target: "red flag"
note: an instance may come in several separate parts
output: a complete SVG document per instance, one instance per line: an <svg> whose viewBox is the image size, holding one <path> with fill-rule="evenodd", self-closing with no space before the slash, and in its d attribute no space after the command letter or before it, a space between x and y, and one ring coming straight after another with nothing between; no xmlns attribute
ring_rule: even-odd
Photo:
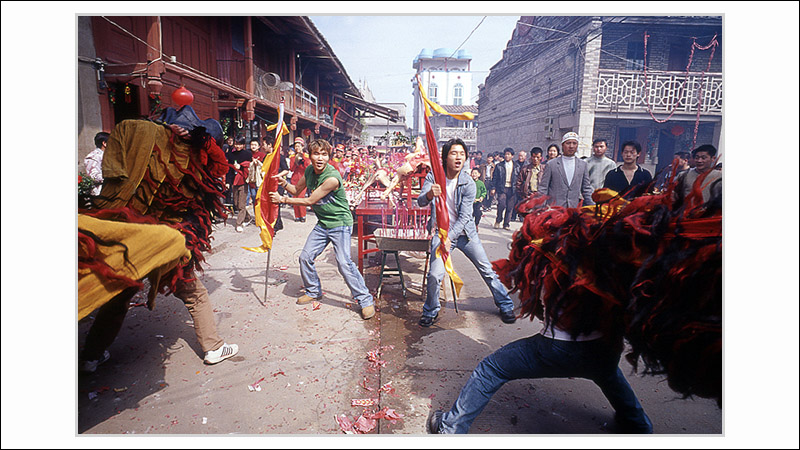
<svg viewBox="0 0 800 450"><path fill-rule="evenodd" d="M430 101L425 94L424 89L417 76L418 86L420 90L421 97L425 106L425 121L426 141L428 149L429 157L434 178L434 182L442 188L441 194L435 203L437 232L440 240L440 244L436 251L437 255L442 258L446 271L455 285L457 294L459 296L463 282L454 270L450 256L449 249L445 245L445 240L449 231L449 214L446 201L446 175L442 163L435 136L432 129L429 118L431 107L438 111L441 107Z"/></svg>
<svg viewBox="0 0 800 450"><path fill-rule="evenodd" d="M272 245L272 240L275 233L274 226L277 220L279 212L279 205L273 203L268 193L277 191L278 181L274 176L278 174L280 169L280 154L282 135L290 133L283 121L284 103L283 99L280 104L278 123L267 128L267 131L276 130L275 142L271 153L266 156L262 168L264 179L258 190L255 207L256 225L260 227L260 237L263 244L259 247L241 247L247 250L262 253L269 251Z"/></svg>

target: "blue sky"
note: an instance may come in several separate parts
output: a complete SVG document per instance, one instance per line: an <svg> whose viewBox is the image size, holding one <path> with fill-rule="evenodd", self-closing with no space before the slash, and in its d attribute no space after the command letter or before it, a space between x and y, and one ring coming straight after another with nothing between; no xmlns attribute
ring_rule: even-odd
<svg viewBox="0 0 800 450"><path fill-rule="evenodd" d="M510 39L519 15L497 16L471 15L466 16L442 15L418 16L399 15L385 16L319 16L311 15L310 18L326 39L354 82L365 79L377 102L405 103L407 107L407 124L411 126L413 102L411 79L415 72L412 66L413 60L423 48L433 49L444 47L455 49L470 36L461 48L468 50L472 57L471 68L474 74L473 96L477 97L477 85L483 82L491 67L501 59L503 50Z"/></svg>

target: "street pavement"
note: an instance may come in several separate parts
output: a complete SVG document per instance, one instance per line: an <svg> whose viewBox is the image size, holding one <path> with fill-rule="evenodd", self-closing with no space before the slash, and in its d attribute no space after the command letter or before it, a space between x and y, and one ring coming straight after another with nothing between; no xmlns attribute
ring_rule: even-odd
<svg viewBox="0 0 800 450"><path fill-rule="evenodd" d="M449 409L470 374L480 360L508 342L537 333L541 325L526 319L511 325L502 323L489 291L471 262L459 251L453 252L454 267L465 283L455 312L450 289L438 322L426 329L418 325L424 297L421 292L424 254L402 251L400 258L408 293L404 299L396 276L385 281L375 317L364 322L337 268L331 245L315 261L325 292L319 304L296 305L294 300L303 293L298 258L306 237L317 221L310 211L306 223L294 223L290 208L281 209L285 229L276 234L270 262L268 296L264 298L266 255L242 250L242 246L259 246L258 227L251 225L236 233L233 218L217 226L201 279L209 291L220 335L229 343L239 344L239 354L217 365L204 365L190 316L180 299L159 295L153 312L144 307L132 307L117 339L109 349L112 357L93 374L79 376L77 386L77 434L211 434L344 435L337 417L354 423L365 410L390 414L376 422L368 434L423 434L430 409ZM583 379L543 379L510 381L496 393L469 431L474 434L617 434L613 410L595 384ZM635 375L624 357L619 364L653 423L655 433L679 435L722 435L722 412L713 400L684 399L669 388L663 377ZM511 235L522 223L512 222L511 230L493 229L494 211L484 214L478 230L490 260L506 257ZM374 295L379 283L379 252L365 262L365 281ZM82 346L93 316L78 322L78 345ZM353 406L355 400L375 403L372 407ZM353 236L352 253L356 260L357 238ZM362 418L363 430L373 425Z"/></svg>

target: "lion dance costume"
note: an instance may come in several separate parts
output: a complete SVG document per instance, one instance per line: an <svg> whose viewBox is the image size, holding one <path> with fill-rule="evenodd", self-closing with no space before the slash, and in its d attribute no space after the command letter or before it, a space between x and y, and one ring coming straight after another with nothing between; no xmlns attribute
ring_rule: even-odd
<svg viewBox="0 0 800 450"><path fill-rule="evenodd" d="M645 373L666 375L669 386L684 397L695 396L715 399L721 407L722 347L722 209L721 196L702 202L701 190L697 187L681 206L673 204L674 172L667 190L661 194L638 197L629 202L609 189L597 190L593 196L598 205L576 208L545 207L543 197L529 199L520 209L528 214L522 227L514 236L509 257L492 263L503 283L519 294L522 316L543 319L545 309L561 328L575 336L599 330L621 350L623 336L631 345L626 357L636 370L641 357Z"/></svg>

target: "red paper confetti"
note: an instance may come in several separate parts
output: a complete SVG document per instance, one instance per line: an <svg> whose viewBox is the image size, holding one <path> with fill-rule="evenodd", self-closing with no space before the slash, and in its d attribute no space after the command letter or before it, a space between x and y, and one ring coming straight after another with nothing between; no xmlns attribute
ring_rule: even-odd
<svg viewBox="0 0 800 450"><path fill-rule="evenodd" d="M377 420L373 419L368 419L362 414L356 421L354 425L355 430L360 433L367 433L373 430L377 424Z"/></svg>
<svg viewBox="0 0 800 450"><path fill-rule="evenodd" d="M312 310L315 311L320 309L321 305L319 302L315 301L312 304Z"/></svg>
<svg viewBox="0 0 800 450"><path fill-rule="evenodd" d="M355 434L353 423L343 414L339 416L335 416L335 420L336 420L340 428L344 433L349 434Z"/></svg>

